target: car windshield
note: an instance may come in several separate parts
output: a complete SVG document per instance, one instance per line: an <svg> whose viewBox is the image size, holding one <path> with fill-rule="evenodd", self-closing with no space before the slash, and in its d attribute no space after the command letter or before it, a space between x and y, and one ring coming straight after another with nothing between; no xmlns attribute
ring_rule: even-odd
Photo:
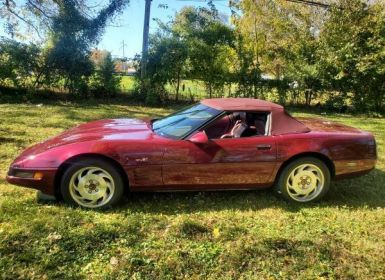
<svg viewBox="0 0 385 280"><path fill-rule="evenodd" d="M175 139L181 139L205 124L212 119L217 116L222 112L216 109L200 104L198 104L182 110L164 118L154 121L152 127L154 131L159 135Z"/></svg>

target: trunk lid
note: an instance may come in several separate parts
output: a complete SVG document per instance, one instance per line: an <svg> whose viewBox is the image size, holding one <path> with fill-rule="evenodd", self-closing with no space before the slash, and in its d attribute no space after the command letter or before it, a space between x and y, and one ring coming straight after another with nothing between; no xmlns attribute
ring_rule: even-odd
<svg viewBox="0 0 385 280"><path fill-rule="evenodd" d="M312 132L331 133L336 132L344 134L364 134L368 132L366 132L356 128L349 126L336 122L319 118L298 118L299 122L300 121L309 128Z"/></svg>

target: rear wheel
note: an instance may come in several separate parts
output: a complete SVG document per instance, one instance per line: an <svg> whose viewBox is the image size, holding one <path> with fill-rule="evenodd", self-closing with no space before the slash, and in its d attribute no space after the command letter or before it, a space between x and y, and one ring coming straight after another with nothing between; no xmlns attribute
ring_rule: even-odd
<svg viewBox="0 0 385 280"><path fill-rule="evenodd" d="M331 177L329 169L324 162L316 158L308 157L300 158L288 164L282 171L275 187L276 191L287 200L302 203L317 201L323 197L329 190Z"/></svg>
<svg viewBox="0 0 385 280"><path fill-rule="evenodd" d="M120 174L113 165L106 161L101 159L84 159L73 164L67 169L62 178L61 183L61 192L64 199L67 203L80 206L85 208L104 209L112 206L119 202L123 195L124 185L122 178Z"/></svg>

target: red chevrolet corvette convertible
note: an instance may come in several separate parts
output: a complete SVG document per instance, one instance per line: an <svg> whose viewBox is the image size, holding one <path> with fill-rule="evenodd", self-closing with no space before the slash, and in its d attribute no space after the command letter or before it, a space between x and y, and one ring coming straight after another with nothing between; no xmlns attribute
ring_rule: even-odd
<svg viewBox="0 0 385 280"><path fill-rule="evenodd" d="M374 168L377 156L375 139L371 133L321 119L295 119L286 112L282 106L262 100L238 98L208 99L161 119L146 120L134 119L113 119L96 121L80 125L44 142L28 148L12 163L7 178L10 183L37 189L46 195L64 199L68 203L88 208L103 208L110 207L118 202L126 191L148 191L248 189L272 187L285 199L301 203L319 200L328 191L331 180L365 174Z"/></svg>

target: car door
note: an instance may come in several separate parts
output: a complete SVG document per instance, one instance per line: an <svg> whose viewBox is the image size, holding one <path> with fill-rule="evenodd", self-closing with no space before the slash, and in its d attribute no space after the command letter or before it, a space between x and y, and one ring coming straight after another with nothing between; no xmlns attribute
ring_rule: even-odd
<svg viewBox="0 0 385 280"><path fill-rule="evenodd" d="M276 164L276 145L274 136L258 136L254 137L217 139L210 140L204 144L199 144L193 143L187 140L176 140L165 148L164 159L162 169L163 181L166 189L190 189L192 190L201 188L212 189L246 188L254 186L260 186L269 184L272 180L272 174Z"/></svg>

